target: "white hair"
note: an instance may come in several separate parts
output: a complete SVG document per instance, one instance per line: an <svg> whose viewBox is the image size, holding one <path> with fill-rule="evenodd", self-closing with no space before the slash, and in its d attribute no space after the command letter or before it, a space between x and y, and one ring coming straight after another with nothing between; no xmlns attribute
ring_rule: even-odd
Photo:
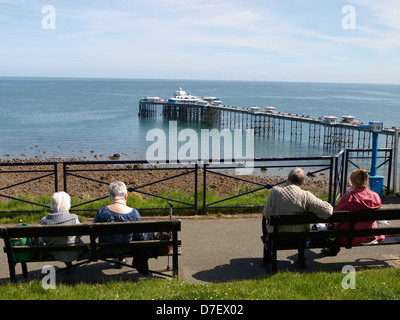
<svg viewBox="0 0 400 320"><path fill-rule="evenodd" d="M289 172L289 176L288 177L290 182L296 185L300 186L304 183L306 179L306 175L304 170L300 168L294 168Z"/></svg>
<svg viewBox="0 0 400 320"><path fill-rule="evenodd" d="M119 199L124 199L127 194L127 189L125 183L124 183L120 181L114 181L116 182L112 182L109 186L109 192L111 200L112 201Z"/></svg>
<svg viewBox="0 0 400 320"><path fill-rule="evenodd" d="M71 207L70 196L66 192L62 191L61 192L57 192L53 194L50 208L54 212L69 212L69 211Z"/></svg>

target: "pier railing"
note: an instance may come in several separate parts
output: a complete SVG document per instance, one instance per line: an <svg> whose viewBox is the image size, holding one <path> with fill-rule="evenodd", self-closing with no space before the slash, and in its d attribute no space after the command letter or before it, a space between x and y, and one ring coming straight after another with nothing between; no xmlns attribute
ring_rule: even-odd
<svg viewBox="0 0 400 320"><path fill-rule="evenodd" d="M22 187L28 185L37 193L50 194L61 189L71 194L74 201L71 212L93 212L97 210L101 201L108 198L108 185L115 180L125 181L130 194L157 200L158 206L138 207L137 210L144 212L169 210L168 202L174 203L174 210L195 214L203 214L221 209L230 212L239 211L243 212L254 211L261 212L266 199L265 191L275 186L284 184L290 168L301 167L305 169L310 181L321 181L321 193L327 193L329 202L334 205L346 190L349 173L354 169L362 166L368 168L370 159L370 150L348 149L331 156L280 158L260 158L251 160L253 166L251 175L236 175L236 171L244 168L241 161L225 161L217 163L211 159L207 161L197 161L183 164L171 162L150 164L145 161L122 161L118 160L102 161L68 161L60 162L0 163L0 199L21 201L41 210L22 210L13 212L28 212L50 210L50 203L35 202L20 196ZM393 149L379 149L380 172L384 171L386 194L389 194L391 181L393 153ZM214 185L216 176L228 186L229 192L215 200L210 197L210 190L221 191ZM260 196L258 203L238 202L247 204L235 204L234 200L252 194ZM193 196L186 198L180 193L164 193L159 191L166 188L179 189ZM245 186L237 189L233 188L233 184ZM0 213L11 212L0 209ZM11 191L19 188L19 191Z"/></svg>

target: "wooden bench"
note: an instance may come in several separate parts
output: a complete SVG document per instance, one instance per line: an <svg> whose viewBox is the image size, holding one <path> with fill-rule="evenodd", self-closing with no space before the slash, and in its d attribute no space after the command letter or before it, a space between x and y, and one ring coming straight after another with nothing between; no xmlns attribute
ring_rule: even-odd
<svg viewBox="0 0 400 320"><path fill-rule="evenodd" d="M16 274L15 267L17 263L21 263L24 278L28 277L27 262L55 261L50 252L56 252L75 251L79 252L80 256L74 266L82 265L90 262L94 262L99 260L106 261L130 267L132 266L110 259L125 257L133 257L133 250L142 248L165 249L172 247L172 251L164 250L158 255L172 255L172 277L178 277L178 249L180 249L181 242L178 238L178 233L181 229L181 220L169 220L167 221L108 223L102 223L71 225L45 226L8 226L1 228L1 237L4 241L4 251L7 255L10 277L11 281L16 282ZM133 241L126 243L100 243L96 240L100 235L113 234L148 233L157 233L160 232L167 232L172 234L172 240L159 240ZM13 246L15 239L24 238L53 237L56 236L82 236L83 244L47 245L31 245ZM117 253L119 249L124 249L123 253ZM160 273L167 276L168 274ZM158 273L154 271L149 272Z"/></svg>
<svg viewBox="0 0 400 320"><path fill-rule="evenodd" d="M263 216L262 223L262 227L263 235L260 237L264 245L263 261L265 266L271 264L272 273L277 271L277 250L286 250L299 249L299 242L305 245L300 245L300 249L305 248L323 248L328 245L321 240L336 238L347 238L347 244L337 244L348 249L353 248L352 241L354 237L380 235L386 235L385 241L371 246L384 245L400 244L400 227L394 227L390 226L384 227L379 226L377 229L370 229L354 230L355 223L361 221L400 220L400 209L384 208L385 209L358 211L342 211L334 212L333 215L326 220L319 218L314 213L286 213L272 214L270 217L270 225L273 226L273 232L268 234L266 228L266 220ZM350 228L339 230L313 230L302 232L278 232L279 226L287 225L300 224L331 223L334 222L350 222Z"/></svg>

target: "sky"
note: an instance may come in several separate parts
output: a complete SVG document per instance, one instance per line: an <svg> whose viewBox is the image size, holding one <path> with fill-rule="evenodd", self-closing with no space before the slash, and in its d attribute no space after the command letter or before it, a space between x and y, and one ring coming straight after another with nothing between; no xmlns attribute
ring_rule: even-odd
<svg viewBox="0 0 400 320"><path fill-rule="evenodd" d="M330 82L353 83L400 83L400 0L178 0L85 0L0 0L0 76L165 79Z"/></svg>

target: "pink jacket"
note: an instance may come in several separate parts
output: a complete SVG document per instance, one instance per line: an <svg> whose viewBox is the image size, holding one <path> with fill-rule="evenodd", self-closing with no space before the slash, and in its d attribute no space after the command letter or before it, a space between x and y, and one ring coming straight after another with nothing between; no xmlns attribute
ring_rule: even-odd
<svg viewBox="0 0 400 320"><path fill-rule="evenodd" d="M382 204L381 200L378 194L374 192L367 188L358 188L351 190L348 194L343 195L337 206L335 207L335 211L343 211L348 210L352 211L359 210L375 210L381 208ZM370 242L376 239L381 242L384 241L385 237L384 235L380 236L376 236L354 237L352 243L353 245L357 245L363 242ZM355 230L371 228L377 228L377 221L364 221L362 222L357 222L355 225ZM334 229L347 229L350 227L350 223L335 223ZM348 243L347 242L347 238L339 238L338 241L344 244Z"/></svg>

